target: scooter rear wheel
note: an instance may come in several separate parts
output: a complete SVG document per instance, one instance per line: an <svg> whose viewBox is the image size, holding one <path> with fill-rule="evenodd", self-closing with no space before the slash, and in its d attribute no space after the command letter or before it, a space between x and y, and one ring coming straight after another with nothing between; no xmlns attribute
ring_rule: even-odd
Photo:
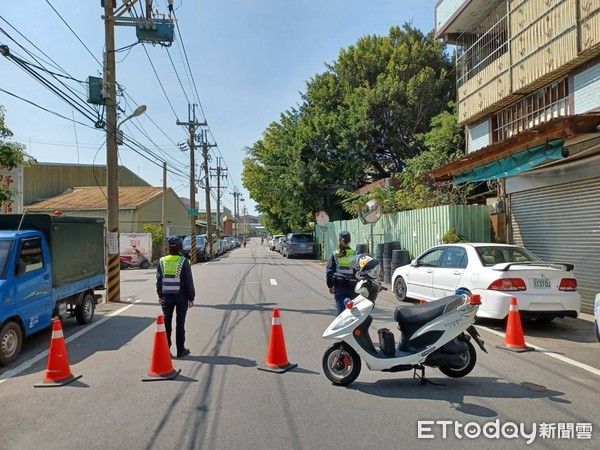
<svg viewBox="0 0 600 450"><path fill-rule="evenodd" d="M468 351L460 354L465 360L464 366L458 369L454 369L446 367L439 367L440 371L449 377L456 378L463 377L467 375L472 371L475 366L477 358L477 354L475 349L469 340L464 340L468 348Z"/></svg>
<svg viewBox="0 0 600 450"><path fill-rule="evenodd" d="M323 370L327 378L333 383L337 385L345 386L355 381L360 373L361 367L361 360L357 353L350 347L339 342L327 348L323 357L322 364ZM339 354L340 346L343 346L340 356Z"/></svg>

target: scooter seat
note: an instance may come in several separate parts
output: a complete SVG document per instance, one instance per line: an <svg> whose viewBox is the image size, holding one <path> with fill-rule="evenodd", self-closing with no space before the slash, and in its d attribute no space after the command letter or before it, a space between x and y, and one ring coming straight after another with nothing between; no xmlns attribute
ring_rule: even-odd
<svg viewBox="0 0 600 450"><path fill-rule="evenodd" d="M453 295L430 302L412 306L400 306L395 309L394 319L401 325L405 324L409 325L424 324L440 316L446 312L456 308L464 302L463 297L458 295Z"/></svg>

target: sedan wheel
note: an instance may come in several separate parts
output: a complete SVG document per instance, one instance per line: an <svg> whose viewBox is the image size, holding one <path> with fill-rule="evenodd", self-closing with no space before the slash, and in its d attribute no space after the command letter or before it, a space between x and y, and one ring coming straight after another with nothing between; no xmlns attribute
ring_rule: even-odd
<svg viewBox="0 0 600 450"><path fill-rule="evenodd" d="M398 276L395 281L394 283L393 290L396 297L398 301L403 302L407 300L406 293L407 293L407 289L406 284L404 280L401 276Z"/></svg>

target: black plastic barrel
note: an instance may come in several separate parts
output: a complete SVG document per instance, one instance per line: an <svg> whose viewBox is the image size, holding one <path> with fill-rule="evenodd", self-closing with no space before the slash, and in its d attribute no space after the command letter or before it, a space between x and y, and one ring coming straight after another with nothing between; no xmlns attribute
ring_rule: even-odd
<svg viewBox="0 0 600 450"><path fill-rule="evenodd" d="M397 267L411 263L410 262L410 255L408 250L397 249L392 251L392 263L397 263Z"/></svg>
<svg viewBox="0 0 600 450"><path fill-rule="evenodd" d="M365 244L357 244L356 247L355 252L356 254L360 254L367 253L367 245Z"/></svg>
<svg viewBox="0 0 600 450"><path fill-rule="evenodd" d="M401 249L401 245L399 241L392 241L384 243L384 246L383 257L391 260L393 250L400 249Z"/></svg>

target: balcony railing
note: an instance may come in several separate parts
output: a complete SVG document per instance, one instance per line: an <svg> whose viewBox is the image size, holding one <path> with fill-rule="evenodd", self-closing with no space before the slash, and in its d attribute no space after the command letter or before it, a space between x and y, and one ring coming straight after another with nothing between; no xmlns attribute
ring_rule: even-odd
<svg viewBox="0 0 600 450"><path fill-rule="evenodd" d="M485 18L478 22L477 27L462 34L457 41L458 46L456 63L457 83L458 88L495 61L508 51L509 40L508 39L508 16L506 8L506 3L500 2L495 7Z"/></svg>

